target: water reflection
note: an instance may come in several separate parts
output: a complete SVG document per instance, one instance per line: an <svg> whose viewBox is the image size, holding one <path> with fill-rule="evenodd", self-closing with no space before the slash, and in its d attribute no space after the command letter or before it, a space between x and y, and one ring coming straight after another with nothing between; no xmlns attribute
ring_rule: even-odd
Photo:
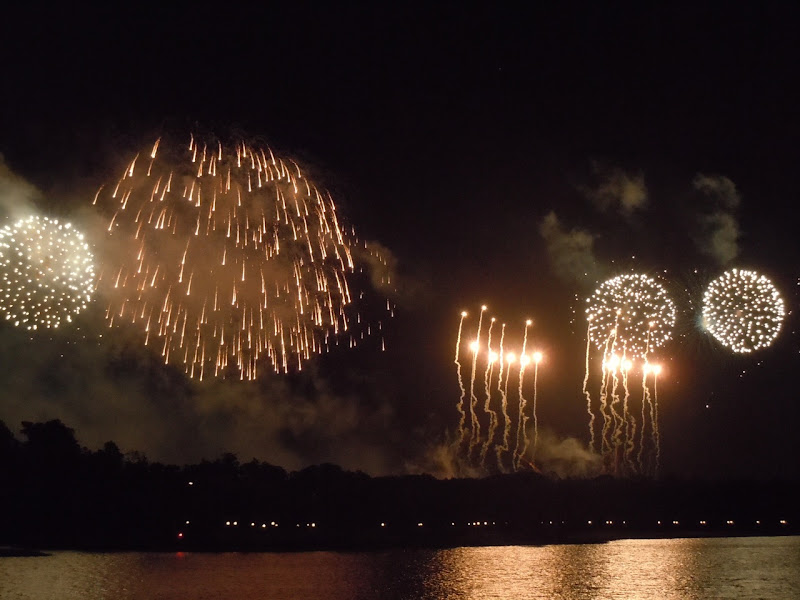
<svg viewBox="0 0 800 600"><path fill-rule="evenodd" d="M612 598L604 584L615 582L614 566L608 555L609 546L595 544L536 547L461 548L439 552L427 574L422 594L408 597L431 598L495 599L538 598Z"/></svg>
<svg viewBox="0 0 800 600"><path fill-rule="evenodd" d="M106 554L59 552L47 558L0 558L0 598L19 600L59 598L66 600L129 599L228 599L271 598L306 600L357 600L371 598L413 600L557 599L568 600L747 598L779 599L800 597L800 537L775 538L678 539L674 540L629 540L600 544L527 547L522 546L393 551L376 553L311 553L197 554L122 553Z"/></svg>
<svg viewBox="0 0 800 600"><path fill-rule="evenodd" d="M426 571L417 570L424 578L422 593L396 596L409 598L518 599L612 599L641 600L656 598L664 599L749 598L785 598L800 597L800 538L729 538L723 539L627 540L602 544L531 547L464 548L438 552Z"/></svg>

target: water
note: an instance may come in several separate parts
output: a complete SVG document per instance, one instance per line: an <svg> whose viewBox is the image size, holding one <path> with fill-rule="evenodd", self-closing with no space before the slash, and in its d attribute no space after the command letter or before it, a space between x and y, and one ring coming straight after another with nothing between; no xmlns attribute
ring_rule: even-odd
<svg viewBox="0 0 800 600"><path fill-rule="evenodd" d="M800 599L800 537L745 538L646 540L626 540L600 544L563 545L539 547L521 546L461 548L442 550L398 550L370 553L184 553L102 553L56 552L50 557L0 558L0 596L3 600L58 599L64 600L131 599L163 600L248 599L312 600L407 599L443 600L450 599L561 599L565 600L594 599Z"/></svg>

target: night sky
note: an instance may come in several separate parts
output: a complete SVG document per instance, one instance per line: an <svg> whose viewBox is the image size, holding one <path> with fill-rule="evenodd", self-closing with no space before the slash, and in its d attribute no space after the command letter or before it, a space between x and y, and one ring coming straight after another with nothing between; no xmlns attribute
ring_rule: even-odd
<svg viewBox="0 0 800 600"><path fill-rule="evenodd" d="M265 376L255 383L222 380L197 384L144 348L134 336L106 328L100 307L83 314L73 330L32 337L7 324L0 325L0 418L14 431L22 420L62 419L89 448L113 438L124 451L140 450L154 460L185 463L229 451L292 468L328 461L373 474L417 472L451 475L436 457L458 420L458 387L452 353L461 310L471 312L464 331L472 331L480 305L509 325L532 318L531 341L547 355L539 373L538 420L551 455L570 455L576 473L588 438L586 406L581 390L585 342L584 300L606 277L633 271L662 276L679 310L674 340L662 351L666 372L659 384L663 474L684 477L799 477L796 308L799 252L796 215L800 88L797 75L800 8L789 3L639 3L632 5L537 3L521 8L514 4L406 3L399 7L354 3L273 4L173 3L155 7L52 8L30 4L4 10L0 33L2 91L0 99L0 216L7 222L21 204L81 223L99 186L115 179L132 157L163 134L187 138L193 131L258 141L294 158L335 198L341 216L363 238L383 245L395 271L394 318L384 323L385 353L377 342L323 356L299 374ZM706 283L730 267L754 268L769 276L781 291L789 314L776 344L750 356L735 356L698 327L698 307Z"/></svg>

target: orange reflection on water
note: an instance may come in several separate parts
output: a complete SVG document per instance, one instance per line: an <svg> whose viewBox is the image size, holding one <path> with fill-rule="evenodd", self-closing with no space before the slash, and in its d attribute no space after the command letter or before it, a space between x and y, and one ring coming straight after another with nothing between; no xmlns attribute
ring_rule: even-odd
<svg viewBox="0 0 800 600"><path fill-rule="evenodd" d="M487 547L444 549L403 549L374 552L220 553L177 552L171 553L104 553L56 552L44 557L7 557L0 560L0 597L18 600L98 600L112 598L116 600L252 599L273 598L297 600L647 600L699 600L708 598L781 600L800 597L800 537L650 540L624 540L601 544Z"/></svg>

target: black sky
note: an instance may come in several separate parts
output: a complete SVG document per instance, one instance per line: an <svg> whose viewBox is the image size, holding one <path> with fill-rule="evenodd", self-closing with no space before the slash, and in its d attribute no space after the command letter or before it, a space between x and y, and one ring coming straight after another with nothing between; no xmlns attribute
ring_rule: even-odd
<svg viewBox="0 0 800 600"><path fill-rule="evenodd" d="M459 311L485 304L503 321L536 319L535 335L550 357L540 392L540 422L560 437L588 438L581 394L584 324L572 324L574 306L596 285L557 273L539 227L552 210L564 229L590 232L599 275L633 269L666 275L682 312L662 404L665 472L681 475L798 476L799 447L792 425L800 416L793 379L799 357L793 314L774 348L745 359L730 355L694 326L691 309L706 282L728 266L758 267L773 278L794 310L798 278L796 150L800 134L797 33L800 9L793 3L530 3L405 3L401 6L349 3L177 3L79 8L30 4L5 9L0 30L0 150L10 170L45 192L39 209L71 216L130 157L165 131L180 134L199 129L260 139L303 162L336 199L341 211L362 237L382 243L396 257L400 288L395 319L386 327L387 353L357 352L326 357L309 378L262 382L245 390L226 385L195 395L177 375L148 362L146 354L119 344L124 366L87 368L76 350L65 368L58 347L34 348L5 327L5 357L35 356L36 368L5 378L8 396L22 389L27 396L0 403L0 419L63 417L89 443L114 438L156 456L180 462L226 449L291 466L328 460L375 472L427 468L426 451L456 424L458 391L451 357ZM698 222L711 210L692 183L698 174L729 178L742 199L733 214L740 232L737 258L724 266L700 251ZM590 197L614 172L643 178L648 204L629 215L595 206ZM52 385L22 381L59 369L65 370ZM103 386L75 386L73 378L102 381ZM170 430L153 437L130 429Z"/></svg>

